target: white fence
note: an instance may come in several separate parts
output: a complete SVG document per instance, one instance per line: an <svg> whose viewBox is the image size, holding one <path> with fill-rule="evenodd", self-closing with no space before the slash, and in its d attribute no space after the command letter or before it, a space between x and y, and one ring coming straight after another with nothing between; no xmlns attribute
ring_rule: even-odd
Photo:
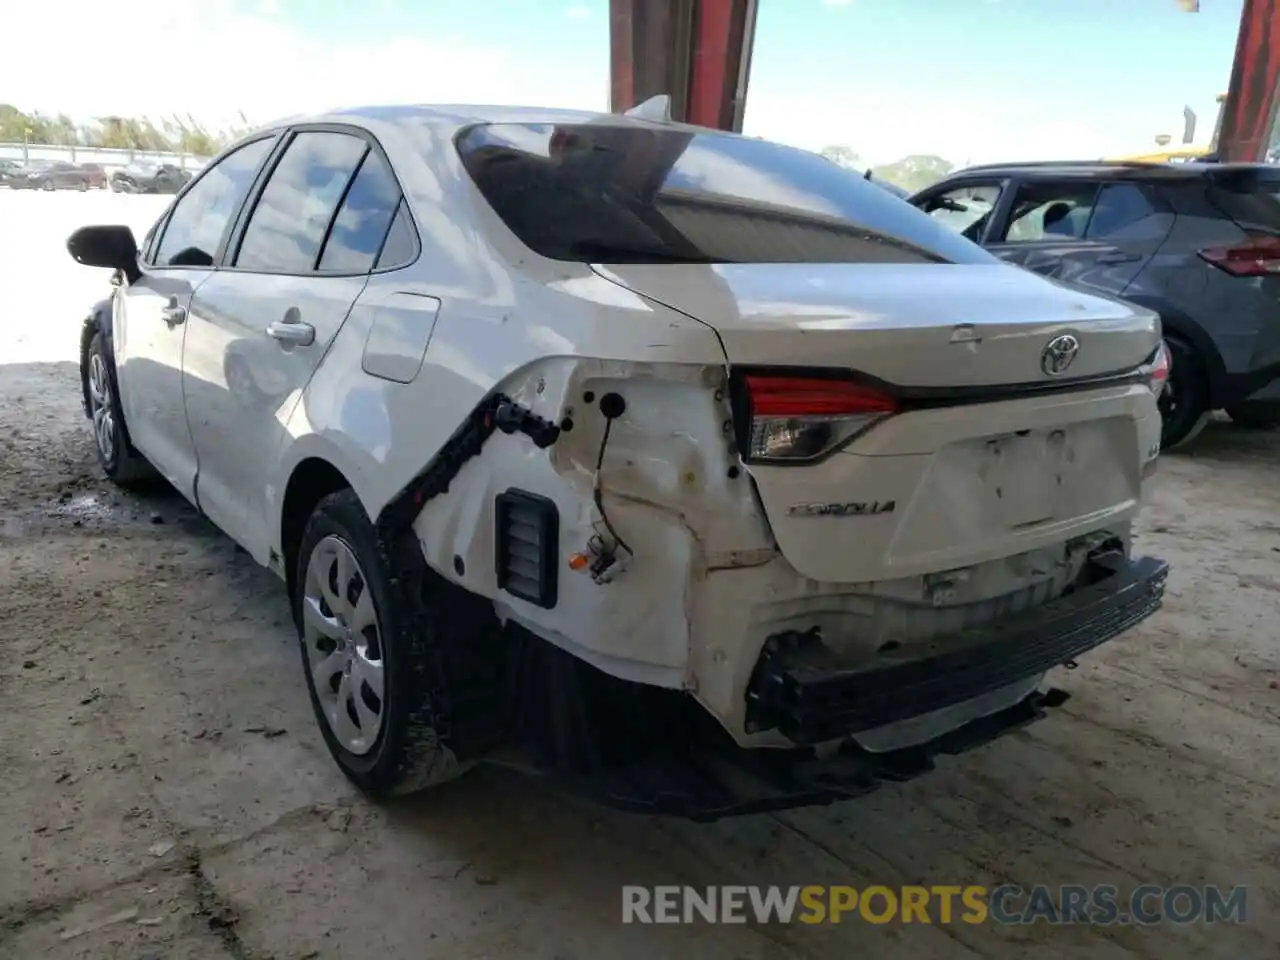
<svg viewBox="0 0 1280 960"><path fill-rule="evenodd" d="M109 171L137 161L150 161L171 163L186 169L195 169L207 162L207 158L186 154L152 151L56 145L0 142L0 158L22 161L37 160L64 160L76 163L97 163Z"/></svg>

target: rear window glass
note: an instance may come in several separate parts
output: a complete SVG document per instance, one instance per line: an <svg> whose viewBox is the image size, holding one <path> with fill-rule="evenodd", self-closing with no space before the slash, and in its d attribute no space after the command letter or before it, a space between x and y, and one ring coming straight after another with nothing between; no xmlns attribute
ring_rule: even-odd
<svg viewBox="0 0 1280 960"><path fill-rule="evenodd" d="M466 167L481 193L510 230L533 251L556 260L609 263L716 262L915 262L998 263L992 256L873 183L815 154L763 141L620 121L588 124L485 124L465 130L457 145Z"/></svg>

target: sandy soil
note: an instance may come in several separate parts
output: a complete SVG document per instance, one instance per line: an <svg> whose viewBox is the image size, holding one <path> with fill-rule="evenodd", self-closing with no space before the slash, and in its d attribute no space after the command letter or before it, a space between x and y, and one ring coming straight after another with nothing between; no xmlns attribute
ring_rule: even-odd
<svg viewBox="0 0 1280 960"><path fill-rule="evenodd" d="M1213 424L1189 453L1165 457L1140 545L1175 564L1165 611L1054 680L1075 696L1054 718L944 766L934 776L847 805L698 825L604 812L510 773L483 770L436 793L378 809L354 795L328 758L310 713L282 588L174 495L124 496L102 478L78 404L75 358L77 324L106 279L69 262L59 244L79 221L116 219L143 231L164 200L107 196L0 194L0 288L15 299L0 316L0 704L0 958L147 958L533 958L1014 957L1271 957L1280 938L1280 628L1279 437ZM1247 925L1084 928L939 926L622 926L619 888L626 883L952 883L1249 884Z"/></svg>

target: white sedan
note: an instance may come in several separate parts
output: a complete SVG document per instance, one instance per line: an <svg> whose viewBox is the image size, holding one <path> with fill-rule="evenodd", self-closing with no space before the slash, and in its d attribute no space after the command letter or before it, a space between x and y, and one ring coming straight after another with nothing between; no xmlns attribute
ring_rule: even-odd
<svg viewBox="0 0 1280 960"><path fill-rule="evenodd" d="M127 227L85 226L67 242L78 262L119 270L120 286L88 316L83 336L84 399L104 471L126 486L158 473L288 586L308 685L326 744L348 777L375 796L407 791L449 778L477 761L518 755L625 805L705 816L848 796L1035 718L1061 698L1038 690L1044 672L1117 635L1159 607L1166 565L1130 555L1130 531L1159 449L1155 393L1168 370L1155 314L1009 267L853 171L781 145L647 118L521 109L391 107L345 111L258 131L224 152L187 185L139 245Z"/></svg>

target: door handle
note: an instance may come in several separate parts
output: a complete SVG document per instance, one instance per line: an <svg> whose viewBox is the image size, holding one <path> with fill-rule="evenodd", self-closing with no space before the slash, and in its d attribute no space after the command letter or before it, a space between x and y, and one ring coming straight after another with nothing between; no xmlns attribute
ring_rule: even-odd
<svg viewBox="0 0 1280 960"><path fill-rule="evenodd" d="M181 324L185 321L187 314L186 309L175 302L172 302L161 309L161 318L171 327Z"/></svg>
<svg viewBox="0 0 1280 960"><path fill-rule="evenodd" d="M266 329L267 335L281 343L293 346L309 346L315 342L315 330L312 325L294 320L296 321L276 321L269 324Z"/></svg>
<svg viewBox="0 0 1280 960"><path fill-rule="evenodd" d="M1100 264L1115 264L1135 261L1141 259L1138 254L1118 252L1105 253L1098 256L1096 262Z"/></svg>

